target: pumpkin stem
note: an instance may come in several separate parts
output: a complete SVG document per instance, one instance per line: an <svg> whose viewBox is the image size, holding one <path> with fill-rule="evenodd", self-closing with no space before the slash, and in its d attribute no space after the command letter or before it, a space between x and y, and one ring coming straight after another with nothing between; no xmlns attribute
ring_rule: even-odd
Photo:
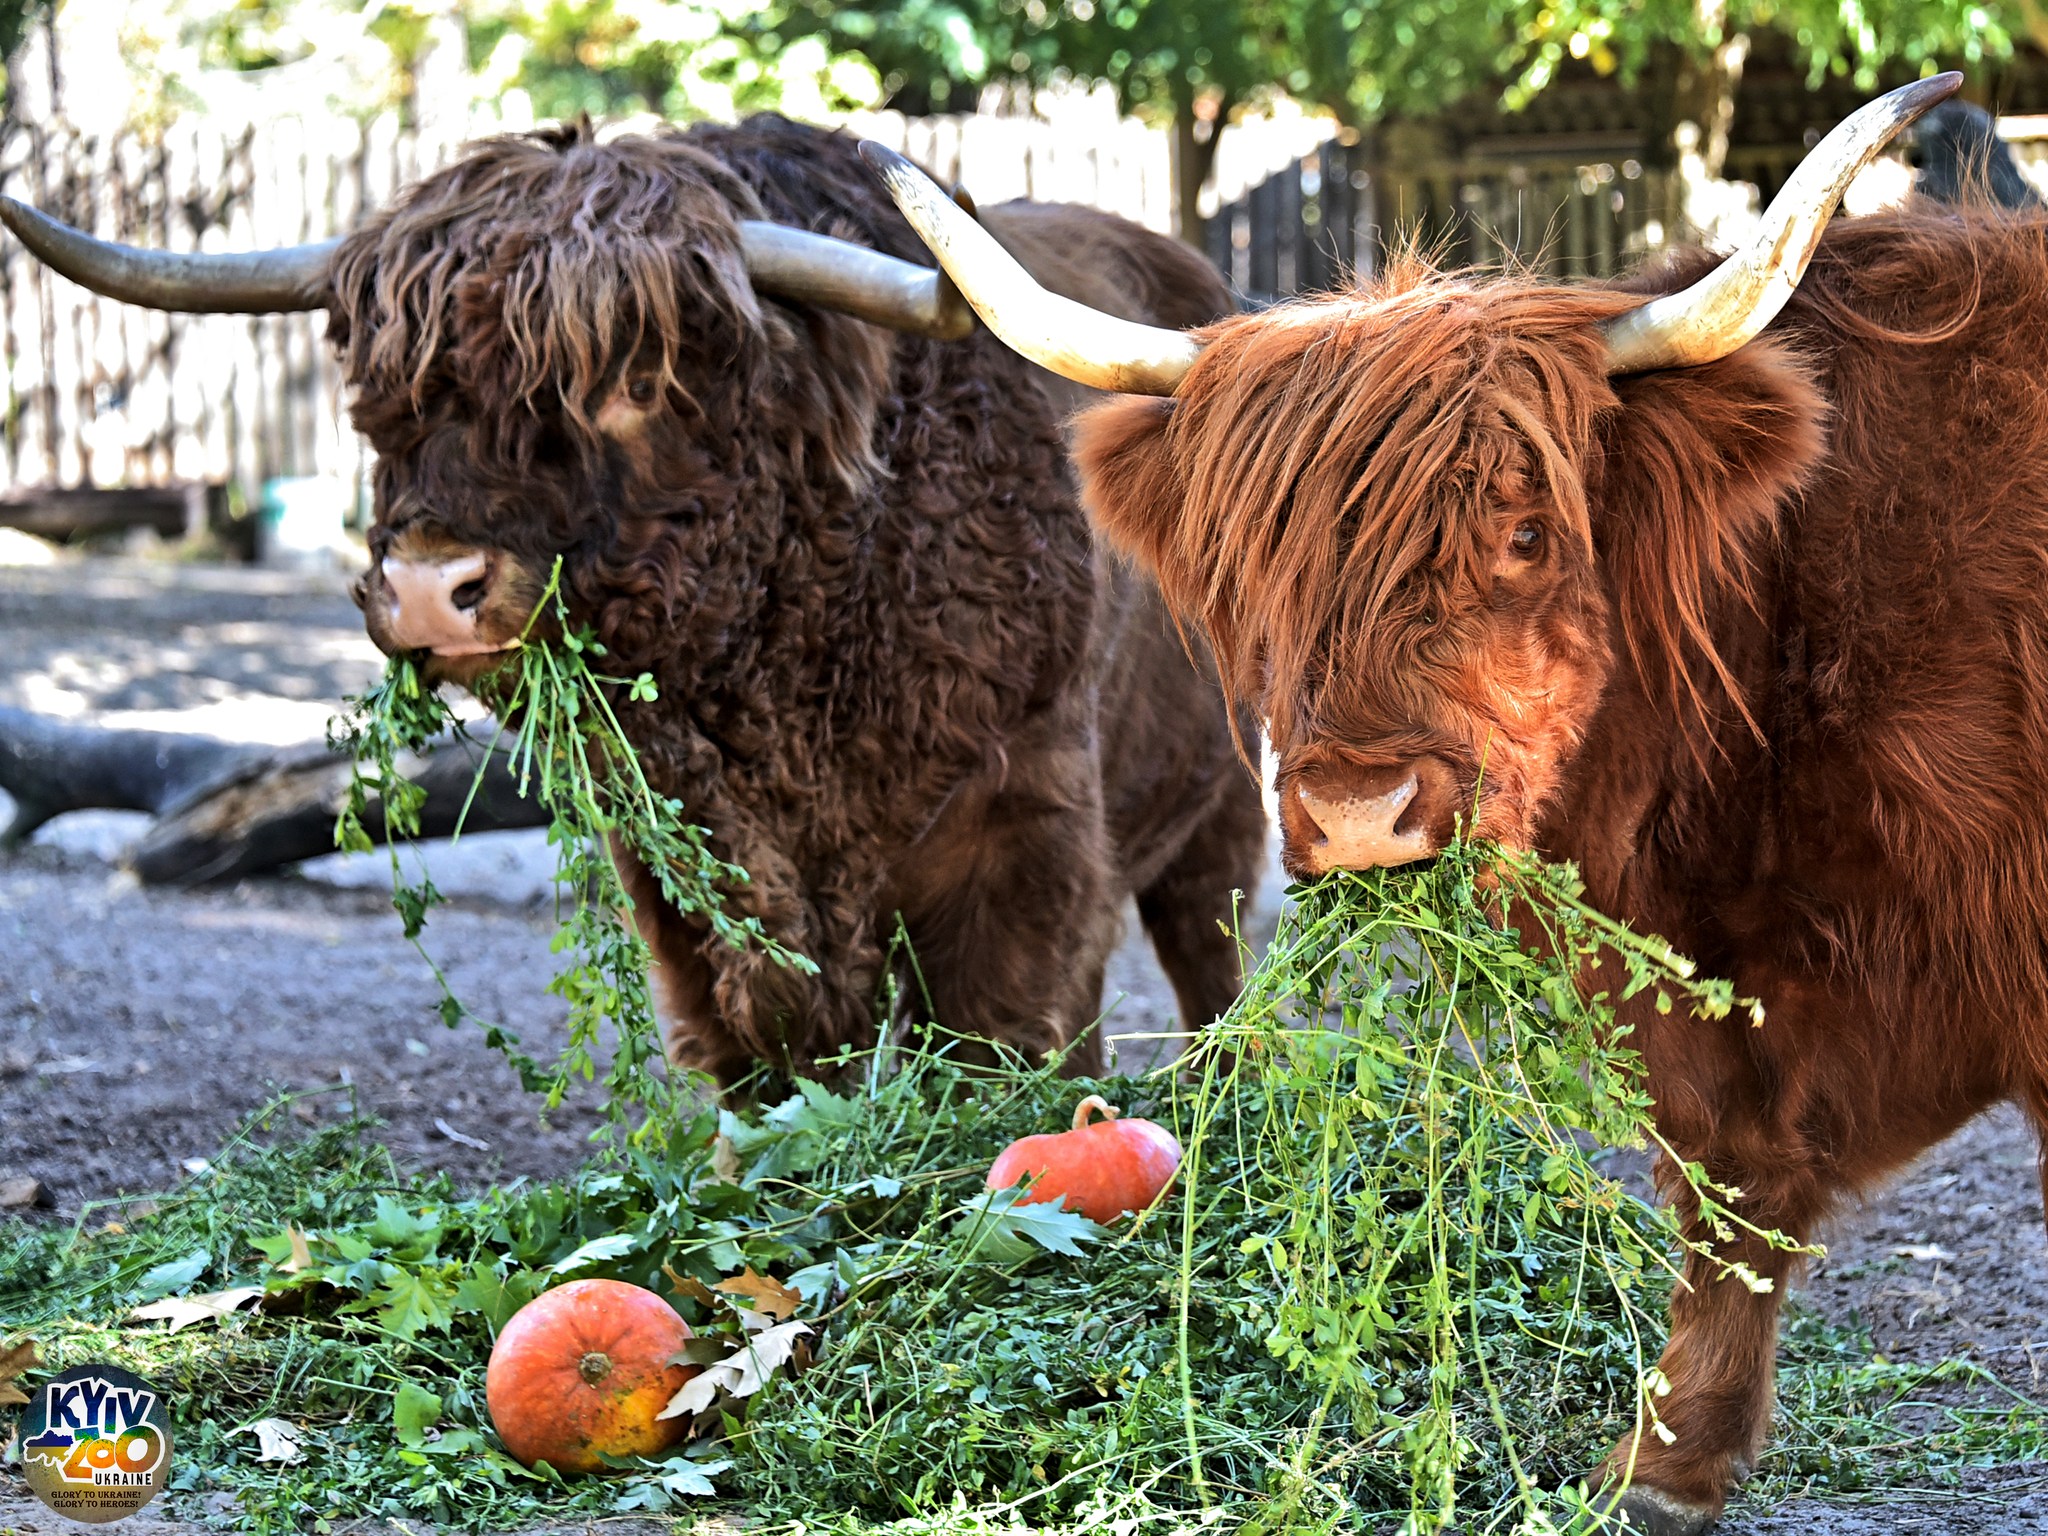
<svg viewBox="0 0 2048 1536"><path fill-rule="evenodd" d="M1092 1112L1100 1112L1105 1121L1112 1121L1119 1117L1121 1111L1099 1095L1091 1094L1079 1102L1074 1113L1073 1128L1078 1131L1086 1125Z"/></svg>
<svg viewBox="0 0 2048 1536"><path fill-rule="evenodd" d="M578 1365L579 1376L587 1384L594 1387L600 1384L612 1371L613 1363L607 1354L599 1351L591 1351L582 1356Z"/></svg>

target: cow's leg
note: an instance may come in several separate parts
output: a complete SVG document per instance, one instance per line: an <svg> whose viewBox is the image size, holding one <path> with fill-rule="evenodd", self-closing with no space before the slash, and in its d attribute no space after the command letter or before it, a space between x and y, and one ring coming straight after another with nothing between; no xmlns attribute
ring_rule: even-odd
<svg viewBox="0 0 2048 1536"><path fill-rule="evenodd" d="M1658 1536L1696 1536L1720 1517L1727 1491L1748 1476L1767 1436L1773 1403L1776 1342L1782 1297L1800 1255L1743 1231L1717 1243L1681 1176L1667 1164L1658 1177L1681 1212L1687 1238L1712 1244L1711 1257L1689 1250L1671 1305L1671 1334L1658 1366L1669 1395L1649 1397L1634 1431L1613 1450L1593 1482L1608 1489L1629 1485L1618 1506L1630 1515L1632 1529ZM1770 1173L1718 1167L1707 1161L1722 1184L1743 1189L1744 1199L1732 1204L1744 1219L1803 1245L1819 1214ZM1746 1266L1763 1288L1752 1287L1728 1265Z"/></svg>
<svg viewBox="0 0 2048 1536"><path fill-rule="evenodd" d="M1102 1043L1096 1029L1108 956L1120 926L1110 902L1106 850L1073 838L1059 815L1000 807L975 862L974 878L962 882L920 915L905 914L921 996L912 999L948 1033L971 1037L952 1046L953 1057L963 1061L992 1059L972 1043L973 1036L998 1042L1036 1064L1088 1032L1063 1058L1067 1075L1099 1075L1103 1066Z"/></svg>
<svg viewBox="0 0 2048 1536"><path fill-rule="evenodd" d="M862 908L826 889L821 902L794 901L787 880L760 876L744 891L769 929L816 965L815 971L779 963L755 947L731 947L700 920L680 913L665 900L649 871L613 841L612 854L633 905L633 918L653 954L652 986L663 1029L665 1053L672 1066L709 1073L726 1090L764 1065L784 1074L817 1075L816 1062L846 1047L859 1048L873 1044L882 956ZM756 854L756 863L766 869L770 861Z"/></svg>
<svg viewBox="0 0 2048 1536"><path fill-rule="evenodd" d="M916 961L909 1003L951 1033L1001 1042L1035 1063L1089 1031L1063 1060L1068 1075L1094 1075L1103 1068L1099 1033L1091 1028L1099 1014L1105 965L1121 928L1093 745L1067 740L1014 741L1001 780L962 787L934 831L911 853L899 882L899 904ZM951 1047L956 1060L983 1057L969 1040Z"/></svg>
<svg viewBox="0 0 2048 1536"><path fill-rule="evenodd" d="M1842 1191L1870 1187L2009 1091L1993 1035L1974 1034L1970 1008L1945 999L1946 1015L1931 1007L1918 1028L1872 1029L1868 1021L1888 1015L1875 998L1846 993L1789 965L1733 968L1737 993L1770 999L1770 1015L1759 1030L1743 1018L1665 1020L1632 1002L1660 1133L1676 1156L1701 1165L1720 1187L1742 1192L1726 1203L1743 1224L1716 1238L1679 1170L1668 1158L1658 1169L1659 1184L1694 1242L1713 1242L1709 1257L1689 1252L1671 1306L1671 1333L1659 1367L1670 1391L1600 1469L1606 1487L1632 1483L1622 1502L1637 1528L1668 1536L1694 1536L1719 1517L1727 1492L1752 1470L1767 1435L1773 1402L1777 1328L1783 1294L1822 1218ZM1744 1266L1769 1289L1754 1289L1716 1260ZM1774 1244L1749 1229L1778 1233L1792 1245ZM1859 1044L1846 1063L1834 1041Z"/></svg>
<svg viewBox="0 0 2048 1536"><path fill-rule="evenodd" d="M702 925L691 921L666 902L655 879L642 863L613 840L611 852L632 907L633 922L650 949L654 963L650 980L662 1026L665 1055L675 1068L708 1072L724 1087L744 1077L753 1064L749 1051L722 1025L713 998L713 974L701 951L704 935Z"/></svg>
<svg viewBox="0 0 2048 1536"><path fill-rule="evenodd" d="M1184 1031L1199 1031L1226 1011L1243 986L1241 955L1235 932L1234 893L1254 894L1258 887L1267 836L1266 812L1254 786L1248 781L1225 784L1212 813L1192 831L1183 847L1152 882L1136 894L1137 908L1164 972L1174 988Z"/></svg>
<svg viewBox="0 0 2048 1536"><path fill-rule="evenodd" d="M2012 1094L2028 1114L2037 1136L2037 1176L2044 1195L2044 1202L2048 1202L2048 1080L2037 1079L2029 1082Z"/></svg>

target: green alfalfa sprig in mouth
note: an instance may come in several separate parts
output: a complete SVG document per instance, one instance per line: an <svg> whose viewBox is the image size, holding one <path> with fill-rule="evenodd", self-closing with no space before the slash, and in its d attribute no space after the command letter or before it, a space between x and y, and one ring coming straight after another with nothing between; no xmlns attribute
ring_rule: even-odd
<svg viewBox="0 0 2048 1536"><path fill-rule="evenodd" d="M1611 1492L1574 1511L1558 1506L1503 1405L1487 1319L1504 1300L1481 1293L1476 1277L1545 1233L1577 1230L1570 1254L1544 1253L1537 1274L1578 1312L1610 1318L1596 1345L1633 1379L1634 1412L1645 1431L1664 1438L1656 1357L1664 1279L1682 1283L1667 1247L1700 1254L1726 1279L1763 1290L1769 1283L1681 1230L1667 1211L1646 1225L1646 1210L1592 1162L1591 1147L1661 1143L1642 1063L1616 1004L1644 993L1662 1013L1682 1005L1703 1019L1759 1010L1724 981L1706 980L1662 938L1639 935L1588 906L1575 871L1524 852L1459 839L1431 864L1332 876L1303 888L1231 1012L1198 1039L1180 1067L1192 1082L1182 1177L1198 1188L1211 1158L1268 1170L1270 1187L1284 1192L1244 1250L1268 1268L1279 1304L1269 1346L1315 1387L1320 1410L1366 1424L1388 1385L1385 1340L1397 1333L1422 1361L1427 1390L1398 1416L1412 1529L1439 1529L1457 1520L1474 1444L1469 1386L1478 1383L1501 1475L1530 1529L1593 1529ZM1706 1229L1723 1241L1738 1229L1790 1248L1740 1216L1741 1198L1685 1166ZM1288 1500L1312 1496L1323 1437L1312 1433L1297 1445ZM1204 1481L1194 1382L1183 1376L1187 1455L1194 1481ZM1554 1354L1556 1375L1590 1344L1572 1323L1535 1343ZM1184 1208L1185 1285L1202 1227L1193 1202Z"/></svg>
<svg viewBox="0 0 2048 1536"><path fill-rule="evenodd" d="M441 989L440 1015L451 1028L472 1017L552 1110L576 1082L595 1080L602 1027L609 1019L617 1039L604 1079L611 1122L621 1125L637 1106L645 1124L668 1120L675 1088L655 1064L663 1053L648 977L654 956L629 915L635 904L610 853L622 847L653 875L664 901L736 947L754 947L781 964L814 971L814 963L770 937L756 917L733 914L726 894L749 879L744 869L715 855L704 829L688 821L683 804L650 785L619 718L614 694L633 704L653 703L659 695L651 674L617 678L597 669L605 650L588 627L573 623L562 593L560 560L503 664L477 682L475 692L496 716L497 727L482 749L469 800L501 754L521 796L536 795L549 814L548 839L556 854L557 926L551 949L574 957L548 986L567 1005L568 1040L553 1064L542 1065L520 1049L516 1035L468 1010L420 941L428 911L444 899L424 870L409 876L398 846L419 836L425 792L404 773L405 760L448 733L474 739L407 654L391 658L384 677L331 732L332 745L351 754L355 767L337 823L337 846L367 852L375 845L365 820L381 802L393 873L393 900L408 938L428 961ZM536 636L544 617L553 617L552 636Z"/></svg>

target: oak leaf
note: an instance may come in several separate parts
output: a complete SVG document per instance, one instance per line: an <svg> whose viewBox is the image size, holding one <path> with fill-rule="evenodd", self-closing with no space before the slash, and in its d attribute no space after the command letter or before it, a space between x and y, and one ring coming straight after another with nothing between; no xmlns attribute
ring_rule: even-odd
<svg viewBox="0 0 2048 1536"><path fill-rule="evenodd" d="M716 1307L717 1299L710 1289L699 1279L679 1273L673 1268L664 1262L663 1272L675 1287L679 1295L708 1307Z"/></svg>
<svg viewBox="0 0 2048 1536"><path fill-rule="evenodd" d="M24 1373L41 1365L34 1338L24 1338L14 1344L0 1349L0 1406L22 1405L29 1402L29 1396L21 1390L17 1379Z"/></svg>
<svg viewBox="0 0 2048 1536"><path fill-rule="evenodd" d="M697 1415L709 1408L721 1389L732 1397L746 1397L760 1390L772 1373L790 1360L801 1338L811 1333L809 1325L799 1322L787 1322L751 1335L740 1348L725 1359L704 1369L673 1396L658 1417L662 1419Z"/></svg>
<svg viewBox="0 0 2048 1536"><path fill-rule="evenodd" d="M800 1293L772 1277L759 1275L749 1264L742 1275L719 1282L713 1289L720 1292L749 1298L756 1310L781 1322L793 1316L802 1299Z"/></svg>
<svg viewBox="0 0 2048 1536"><path fill-rule="evenodd" d="M209 1320L222 1321L240 1308L260 1298L264 1294L260 1287L235 1287L223 1291L180 1297L168 1297L135 1309L127 1316L129 1321L167 1321L170 1332L174 1333L191 1324Z"/></svg>

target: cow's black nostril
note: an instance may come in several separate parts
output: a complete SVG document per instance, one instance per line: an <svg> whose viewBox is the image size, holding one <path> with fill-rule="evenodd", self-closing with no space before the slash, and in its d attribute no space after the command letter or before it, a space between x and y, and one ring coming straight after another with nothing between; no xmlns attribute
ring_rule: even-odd
<svg viewBox="0 0 2048 1536"><path fill-rule="evenodd" d="M481 577L464 582L452 591L451 600L457 609L466 612L473 610L482 602L486 589L486 583Z"/></svg>

